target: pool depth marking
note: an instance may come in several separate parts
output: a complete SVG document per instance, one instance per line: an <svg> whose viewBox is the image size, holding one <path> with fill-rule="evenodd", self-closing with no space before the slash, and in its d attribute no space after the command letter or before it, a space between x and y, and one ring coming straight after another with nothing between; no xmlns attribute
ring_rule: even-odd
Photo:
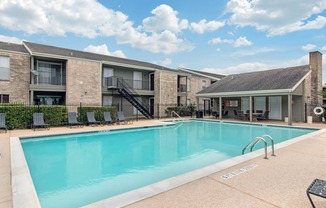
<svg viewBox="0 0 326 208"><path fill-rule="evenodd" d="M253 169L258 166L255 164L251 164L251 165L241 168L230 173L226 174L220 177L226 180L243 173Z"/></svg>

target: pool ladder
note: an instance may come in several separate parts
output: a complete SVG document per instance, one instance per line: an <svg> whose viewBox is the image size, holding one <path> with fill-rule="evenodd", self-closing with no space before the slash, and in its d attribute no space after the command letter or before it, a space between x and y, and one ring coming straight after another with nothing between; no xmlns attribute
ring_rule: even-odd
<svg viewBox="0 0 326 208"><path fill-rule="evenodd" d="M274 142L273 138L269 135L262 135L264 136L254 138L251 142L244 147L242 151L242 155L244 154L246 149L250 147L250 151L251 153L255 145L261 141L265 142L264 143L265 155L264 159L268 159L267 154L267 143L265 139L265 138L269 138L271 142L272 152L271 156L277 156L274 153Z"/></svg>
<svg viewBox="0 0 326 208"><path fill-rule="evenodd" d="M182 118L179 114L174 111L171 111L171 118L173 118L173 114L177 116L178 119L179 117L179 120L176 119L176 121L181 121L182 119Z"/></svg>

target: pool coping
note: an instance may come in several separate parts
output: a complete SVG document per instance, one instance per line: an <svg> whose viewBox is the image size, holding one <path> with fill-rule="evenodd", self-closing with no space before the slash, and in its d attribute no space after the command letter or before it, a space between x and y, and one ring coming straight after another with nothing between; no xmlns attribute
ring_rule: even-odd
<svg viewBox="0 0 326 208"><path fill-rule="evenodd" d="M258 157L264 154L264 150L260 149L250 153L231 158L215 164L180 175L169 178L134 190L87 205L82 207L90 208L105 207L120 207L128 205L147 198L169 190L193 181L202 178L230 167ZM53 134L34 136L10 137L12 184L12 189L13 207L31 207L39 208L41 207L32 179L23 151L20 139L51 136L66 135L97 132L111 131L111 129L107 130L93 131L84 131L76 133L69 133ZM279 143L275 145L275 150L279 149L308 138L315 135L326 131L326 129L317 129L317 131ZM141 127L131 127L116 129L114 131L130 129L137 129L172 125L176 123L166 122L164 123L160 122L160 125L147 126ZM308 128L312 130L316 128Z"/></svg>

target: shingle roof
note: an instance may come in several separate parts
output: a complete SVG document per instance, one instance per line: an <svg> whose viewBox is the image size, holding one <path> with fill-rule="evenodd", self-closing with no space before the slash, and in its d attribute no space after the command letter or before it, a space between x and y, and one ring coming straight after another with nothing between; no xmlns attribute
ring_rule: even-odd
<svg viewBox="0 0 326 208"><path fill-rule="evenodd" d="M0 42L0 49L10 51L14 51L24 53L28 53L28 52L24 46L20 44L9 43L5 42Z"/></svg>
<svg viewBox="0 0 326 208"><path fill-rule="evenodd" d="M225 75L217 74L212 73L203 71L196 70L183 68L179 68L179 70L184 71L190 73L197 74L198 76L198 74L203 76L207 76L216 78L218 80L223 79L221 78L225 77Z"/></svg>
<svg viewBox="0 0 326 208"><path fill-rule="evenodd" d="M276 69L264 71L255 72L229 75L225 77L201 91L196 94L219 93L231 92L252 91L270 90L287 89L292 89L310 70L309 65L305 65L303 66L292 67L286 68Z"/></svg>
<svg viewBox="0 0 326 208"><path fill-rule="evenodd" d="M34 43L28 42L24 42L24 43L29 49L32 53L38 53L45 54L62 56L66 57L70 57L86 59L100 61L114 62L116 63L133 65L143 67L147 67L157 69L166 69L170 70L170 69L154 64L146 62L128 59L99 54L81 51L63 48L45 45Z"/></svg>

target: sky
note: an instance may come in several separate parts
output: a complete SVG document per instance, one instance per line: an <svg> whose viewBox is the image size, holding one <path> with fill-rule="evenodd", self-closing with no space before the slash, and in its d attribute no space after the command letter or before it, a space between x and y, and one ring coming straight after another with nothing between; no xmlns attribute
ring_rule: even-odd
<svg viewBox="0 0 326 208"><path fill-rule="evenodd" d="M97 53L149 62L175 69L179 67L205 71L225 75L287 67L308 64L308 55L310 51L319 51L326 54L326 0L164 0L48 0L0 0L0 41L19 43L23 40L31 42ZM323 55L323 83L326 83L326 55Z"/></svg>

